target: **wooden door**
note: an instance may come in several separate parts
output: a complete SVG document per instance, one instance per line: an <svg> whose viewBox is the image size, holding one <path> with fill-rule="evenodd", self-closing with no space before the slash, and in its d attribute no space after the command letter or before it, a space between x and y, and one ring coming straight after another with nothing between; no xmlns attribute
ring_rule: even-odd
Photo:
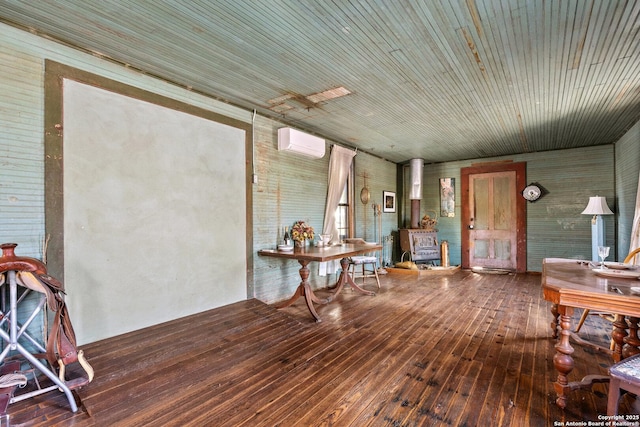
<svg viewBox="0 0 640 427"><path fill-rule="evenodd" d="M462 222L462 259L463 269L478 266L488 268L497 268L518 271L526 271L525 201L520 195L521 187L524 187L524 163L511 163L463 169L462 178Z"/></svg>
<svg viewBox="0 0 640 427"><path fill-rule="evenodd" d="M515 193L515 171L502 172L479 174L473 174L469 176L469 189L470 193L469 202L470 219L468 227L469 231L469 261L471 266L476 266L516 270L516 214L514 197Z"/></svg>

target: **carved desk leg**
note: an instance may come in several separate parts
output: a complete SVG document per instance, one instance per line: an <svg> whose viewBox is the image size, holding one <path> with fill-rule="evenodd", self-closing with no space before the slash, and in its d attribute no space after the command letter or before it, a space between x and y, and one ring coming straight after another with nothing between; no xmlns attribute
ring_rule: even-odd
<svg viewBox="0 0 640 427"><path fill-rule="evenodd" d="M613 358L616 363L621 361L623 357L622 355L622 351L624 344L624 340L627 335L627 330L628 326L624 315L616 314L613 324L612 338L615 342L613 353Z"/></svg>
<svg viewBox="0 0 640 427"><path fill-rule="evenodd" d="M276 308L283 308L291 305L299 298L303 296L310 312L317 322L321 322L321 318L317 313L313 304L314 302L318 304L327 304L332 299L319 299L312 290L308 280L310 272L307 266L309 262L308 260L299 260L301 267L299 271L301 282L292 297L287 301L276 306Z"/></svg>
<svg viewBox="0 0 640 427"><path fill-rule="evenodd" d="M580 389L591 389L594 383L600 383L609 382L609 377L605 375L587 375L580 381L569 382L568 377L574 367L574 361L572 357L574 350L570 343L571 331L571 320L573 313L573 307L558 306L557 311L559 315L560 335L560 340L555 344L556 352L553 359L554 366L558 372L557 381L553 384L557 395L556 404L561 408L566 408L567 400L567 395L572 391Z"/></svg>
<svg viewBox="0 0 640 427"><path fill-rule="evenodd" d="M552 333L552 337L557 339L558 337L559 316L558 309L558 305L556 304L552 304L551 311L553 318L551 323Z"/></svg>
<svg viewBox="0 0 640 427"><path fill-rule="evenodd" d="M353 289L361 293L368 295L375 295L375 292L370 291L363 289L356 284L353 280L348 272L349 262L349 258L343 258L340 262L342 270L339 280L335 288L333 296L329 298L335 298L342 290L346 283Z"/></svg>
<svg viewBox="0 0 640 427"><path fill-rule="evenodd" d="M339 294L342 290L347 281L348 271L348 267L349 263L347 258L343 258L340 262L342 270L336 284L333 288L333 295L329 298L335 299Z"/></svg>
<svg viewBox="0 0 640 427"><path fill-rule="evenodd" d="M561 329L559 342L555 345L556 351L553 361L558 374L557 380L554 386L557 395L556 404L562 408L566 408L566 395L570 389L568 385L568 376L574 367L574 362L572 356L574 350L570 343L571 317L574 309L570 307L558 306L557 310L560 316L560 325Z"/></svg>

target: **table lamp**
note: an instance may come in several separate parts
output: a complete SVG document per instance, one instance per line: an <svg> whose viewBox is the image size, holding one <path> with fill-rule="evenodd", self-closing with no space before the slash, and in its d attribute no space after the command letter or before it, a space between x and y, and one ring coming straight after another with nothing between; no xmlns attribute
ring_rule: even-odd
<svg viewBox="0 0 640 427"><path fill-rule="evenodd" d="M593 215L591 223L592 231L592 261L599 261L598 252L598 246L605 246L605 231L604 222L601 215L609 215L613 213L607 205L605 197L595 196L589 198L589 203L582 213L586 215Z"/></svg>

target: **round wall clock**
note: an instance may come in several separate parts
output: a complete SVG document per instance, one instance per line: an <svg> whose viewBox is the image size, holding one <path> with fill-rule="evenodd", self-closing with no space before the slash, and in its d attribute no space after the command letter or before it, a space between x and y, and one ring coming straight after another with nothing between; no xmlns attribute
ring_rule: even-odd
<svg viewBox="0 0 640 427"><path fill-rule="evenodd" d="M522 196L528 201L533 202L537 200L541 197L542 193L542 191L540 187L536 184L528 184L522 192Z"/></svg>

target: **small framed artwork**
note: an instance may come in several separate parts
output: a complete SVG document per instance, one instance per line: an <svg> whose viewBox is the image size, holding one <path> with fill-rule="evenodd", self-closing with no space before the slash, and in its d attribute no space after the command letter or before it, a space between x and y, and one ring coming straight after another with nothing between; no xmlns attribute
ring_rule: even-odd
<svg viewBox="0 0 640 427"><path fill-rule="evenodd" d="M396 212L396 194L395 192L387 191L383 191L383 212L387 212L394 213Z"/></svg>
<svg viewBox="0 0 640 427"><path fill-rule="evenodd" d="M440 178L440 196L441 210L440 217L455 217L455 178Z"/></svg>

